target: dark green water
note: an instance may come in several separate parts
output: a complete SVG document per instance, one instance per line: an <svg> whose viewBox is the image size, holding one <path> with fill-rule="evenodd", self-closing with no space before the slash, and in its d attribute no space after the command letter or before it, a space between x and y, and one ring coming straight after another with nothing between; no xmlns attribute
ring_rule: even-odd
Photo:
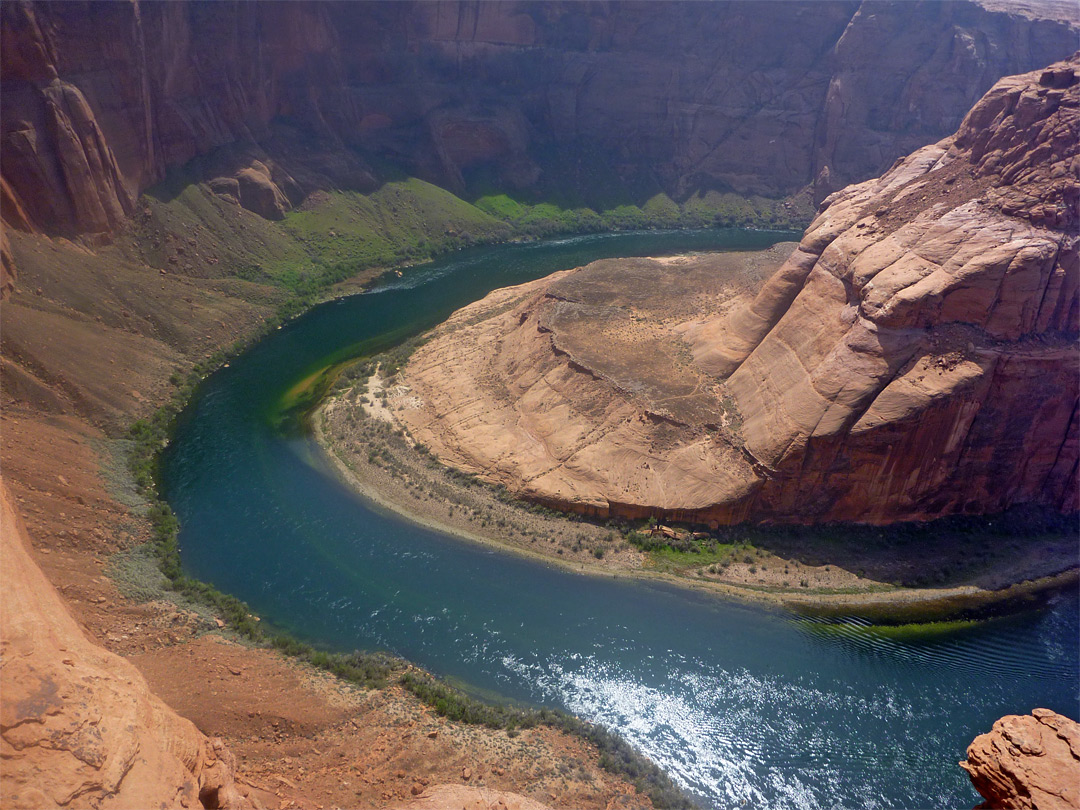
<svg viewBox="0 0 1080 810"><path fill-rule="evenodd" d="M857 625L826 629L788 616L669 587L584 576L448 538L372 508L335 481L307 436L281 436L270 426L284 392L334 359L432 324L489 290L603 257L765 247L784 235L735 231L597 236L468 251L411 271L380 290L322 306L273 334L209 379L186 415L164 463L165 494L182 521L183 562L190 573L246 600L263 616L305 638L344 649L384 647L475 688L534 703L556 705L618 730L710 806L788 808L969 808L979 800L957 765L968 742L1001 715L1045 706L1076 718L1080 712L1080 609L1076 595L1060 598L1048 608L934 636L899 640Z"/></svg>

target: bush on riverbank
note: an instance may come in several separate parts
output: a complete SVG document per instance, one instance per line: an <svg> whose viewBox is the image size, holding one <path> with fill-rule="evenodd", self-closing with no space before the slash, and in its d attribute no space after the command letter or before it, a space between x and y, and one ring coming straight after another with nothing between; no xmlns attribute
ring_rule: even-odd
<svg viewBox="0 0 1080 810"><path fill-rule="evenodd" d="M159 497L156 482L160 451L167 445L179 414L206 375L223 365L229 355L219 351L184 374L177 372L170 380L176 388L171 398L149 418L136 421L128 432L130 444L127 466L138 491L148 504L146 515L151 525L151 545L160 571L178 601L205 607L239 637L260 646L269 647L362 687L380 689L387 687L395 675L405 670L400 683L438 713L456 721L512 731L543 724L583 738L597 745L600 751L599 765L608 771L628 778L659 808L689 808L694 806L661 770L617 736L567 714L548 709L534 710L487 704L474 699L424 673L408 670L405 662L383 651L342 653L323 651L290 635L265 626L245 602L182 573L178 539L180 523L168 504ZM389 356L391 372L404 363L419 343L419 339L399 345ZM237 343L230 353L239 353L245 345ZM549 513L544 507L534 506L532 511ZM348 369L358 379L360 369Z"/></svg>
<svg viewBox="0 0 1080 810"><path fill-rule="evenodd" d="M484 703L445 683L436 680L426 673L408 670L399 680L406 689L449 720L511 731L545 725L585 739L598 748L600 766L610 772L626 778L658 808L695 808L695 804L675 786L664 772L620 737L605 729L558 710L545 708L531 709Z"/></svg>

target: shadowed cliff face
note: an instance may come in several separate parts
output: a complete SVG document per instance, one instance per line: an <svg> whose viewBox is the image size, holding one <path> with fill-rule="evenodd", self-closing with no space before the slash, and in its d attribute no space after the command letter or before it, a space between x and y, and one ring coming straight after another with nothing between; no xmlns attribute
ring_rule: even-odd
<svg viewBox="0 0 1080 810"><path fill-rule="evenodd" d="M953 131L963 111L1001 75L1032 69L1073 51L1076 25L989 10L973 3L501 3L3 3L2 81L2 206L6 224L66 235L115 231L139 192L200 155L196 176L235 179L257 159L253 209L276 217L315 187L371 188L370 157L383 158L459 192L483 187L601 202L606 194L643 197L662 190L679 197L710 188L781 197L815 182L821 194L882 170L895 157Z"/></svg>
<svg viewBox="0 0 1080 810"><path fill-rule="evenodd" d="M827 199L800 244L762 285L749 267L716 258L603 262L494 294L456 314L410 361L403 378L415 402L400 415L415 437L451 463L532 497L594 514L663 514L676 519L725 522L745 520L885 522L998 511L1017 504L1038 504L1072 512L1078 508L1078 333L1080 318L1076 167L1080 154L1080 59L1000 81L970 112L954 136L912 153L878 179L849 187Z"/></svg>

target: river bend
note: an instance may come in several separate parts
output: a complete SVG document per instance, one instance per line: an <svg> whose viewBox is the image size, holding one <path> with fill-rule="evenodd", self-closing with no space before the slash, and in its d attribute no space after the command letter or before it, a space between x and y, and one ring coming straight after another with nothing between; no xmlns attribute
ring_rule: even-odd
<svg viewBox="0 0 1080 810"><path fill-rule="evenodd" d="M1076 595L1057 598L1048 608L943 633L899 637L857 624L828 626L670 586L587 576L440 535L373 507L338 482L309 436L280 430L279 407L285 392L331 362L376 350L429 326L490 290L605 257L671 254L690 250L763 248L793 235L741 230L600 235L463 251L392 278L371 292L327 303L271 334L206 381L184 415L162 463L163 492L181 520L182 559L187 572L245 600L266 619L312 642L342 649L387 648L477 692L560 707L619 731L709 806L776 808L969 808L980 800L957 765L969 741L1002 715L1046 707L1075 718L1080 714L1080 609Z"/></svg>

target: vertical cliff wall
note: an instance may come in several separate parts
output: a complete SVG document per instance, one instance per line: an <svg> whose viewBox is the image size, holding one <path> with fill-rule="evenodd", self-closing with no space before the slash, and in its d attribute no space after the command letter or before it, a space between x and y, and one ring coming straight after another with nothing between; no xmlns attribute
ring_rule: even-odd
<svg viewBox="0 0 1080 810"><path fill-rule="evenodd" d="M457 191L492 187L547 196L602 198L604 194L688 194L709 188L779 197L816 182L821 193L877 173L899 155L952 132L964 111L1001 75L1029 70L1072 53L1078 36L1076 23L992 9L970 2L654 3L495 2L267 3L30 3L5 0L2 7L0 190L5 224L67 235L115 231L141 191L199 155L212 157L203 173L234 173L260 156L287 198L318 187L366 187L371 184L370 157L384 159Z"/></svg>
<svg viewBox="0 0 1080 810"><path fill-rule="evenodd" d="M762 514L798 519L821 515L844 520L923 518L948 513L997 511L1017 503L1040 503L1068 511L1078 508L1078 331L1080 327L1080 270L1076 174L1080 136L1080 56L1045 70L1001 80L967 115L955 136L912 153L879 179L850 187L828 199L792 257L751 304L725 321L729 337L711 360L712 370L723 375L744 416L745 449L768 473L755 505Z"/></svg>

